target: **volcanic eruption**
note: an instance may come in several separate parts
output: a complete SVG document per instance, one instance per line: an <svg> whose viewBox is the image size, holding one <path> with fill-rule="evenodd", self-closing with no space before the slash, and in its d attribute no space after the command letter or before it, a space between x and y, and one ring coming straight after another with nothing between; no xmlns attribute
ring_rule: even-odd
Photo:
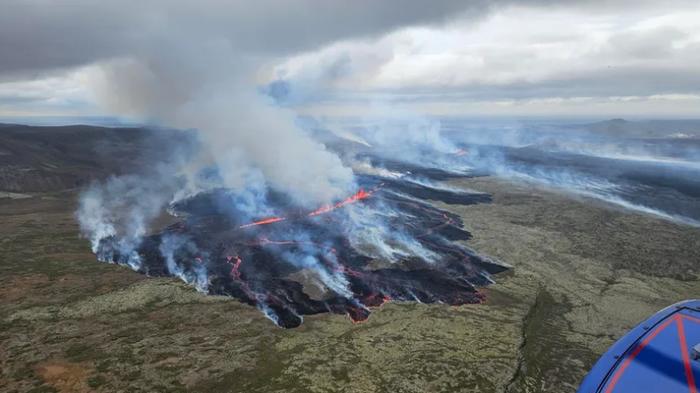
<svg viewBox="0 0 700 393"><path fill-rule="evenodd" d="M436 207L424 199L439 200L446 203L468 204L489 202L489 195L445 190L406 178L393 179L358 174L358 190L348 198L310 210L304 210L295 205L285 194L272 191L266 193L264 203L276 214L247 221L247 214L237 207L235 192L224 188L209 190L171 204L168 209L178 221L157 232L143 236L134 248L123 248L123 240L117 235L104 236L95 243L95 251L100 260L127 265L149 276L177 276L206 293L230 296L256 307L278 325L287 328L300 326L304 315L327 313L347 314L354 323L368 319L372 307L378 307L388 301L412 301L457 305L481 302L484 296L476 288L490 283L490 275L504 270L505 266L475 252L459 242L470 238L459 216ZM422 171L422 175L444 178L446 174L434 169ZM415 167L411 174L421 174L421 168Z"/></svg>

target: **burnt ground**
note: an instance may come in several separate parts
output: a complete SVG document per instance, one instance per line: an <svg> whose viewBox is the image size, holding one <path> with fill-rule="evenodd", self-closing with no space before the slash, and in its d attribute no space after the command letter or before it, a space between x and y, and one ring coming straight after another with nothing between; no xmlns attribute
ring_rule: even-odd
<svg viewBox="0 0 700 393"><path fill-rule="evenodd" d="M280 329L253 307L229 298L202 295L171 278L149 278L123 267L96 262L86 241L79 238L74 216L76 192L33 194L29 199L0 198L0 387L7 392L139 391L244 392L322 392L333 391L366 392L572 392L590 365L615 339L656 309L699 294L698 263L700 259L700 230L626 212L592 201L489 178L453 180L452 184L492 194L493 203L464 206L435 203L438 207L460 215L473 236L469 243L476 250L510 263L515 268L495 278L497 282L486 290L486 304L456 306L391 302L374 311L366 323L352 324L347 316L328 314L308 316L297 329Z"/></svg>

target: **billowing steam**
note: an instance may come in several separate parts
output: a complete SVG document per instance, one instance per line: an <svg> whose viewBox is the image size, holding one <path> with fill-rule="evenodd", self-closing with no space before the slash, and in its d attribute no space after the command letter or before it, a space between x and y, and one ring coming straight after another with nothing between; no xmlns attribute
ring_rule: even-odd
<svg viewBox="0 0 700 393"><path fill-rule="evenodd" d="M381 166L369 165L366 157L355 161L353 165L354 170L396 176L391 170L397 164L391 161L407 162L463 174L475 173L496 175L514 180L538 183L543 186L598 199L620 207L686 225L700 226L700 125L700 121L670 121L628 122L621 120L581 124L560 124L549 122L521 122L456 119L416 121L410 118L395 120L382 120L330 123L326 127L339 130L334 135L352 134L348 140L364 139L372 146L372 153L390 161ZM375 136L392 134L395 129L410 132L413 143L397 144Z"/></svg>
<svg viewBox="0 0 700 393"><path fill-rule="evenodd" d="M96 84L103 101L112 111L155 121L182 129L195 129L199 131L204 154L217 166L223 186L240 192L249 187L251 178L258 175L267 186L290 195L297 203L307 206L329 203L348 194L354 188L352 171L343 165L338 157L308 135L296 124L295 115L289 110L275 106L270 99L258 93L251 75L235 73L244 71L240 64L229 70L222 71L215 67L206 70L188 66L187 59L181 57L165 63L160 59L145 58L131 61L105 64ZM199 56L210 58L216 54L200 53ZM235 62L235 57L227 61Z"/></svg>

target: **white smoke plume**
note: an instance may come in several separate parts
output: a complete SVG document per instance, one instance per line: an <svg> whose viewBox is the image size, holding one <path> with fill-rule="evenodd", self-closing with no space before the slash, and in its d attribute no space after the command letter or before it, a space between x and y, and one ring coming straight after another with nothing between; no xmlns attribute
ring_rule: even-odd
<svg viewBox="0 0 700 393"><path fill-rule="evenodd" d="M100 260L109 261L114 259L114 255L99 255L104 249L100 247L100 242L104 239L112 237L119 239L116 250L110 248L107 252L118 251L132 268L137 269L141 266L138 254L134 251L139 245L143 236L147 234L151 221L157 217L172 197L175 184L169 181L157 181L155 176L146 182L142 177L133 175L109 178L106 182L94 184L81 195L77 216L83 232L89 237L93 252L97 253Z"/></svg>
<svg viewBox="0 0 700 393"><path fill-rule="evenodd" d="M226 70L234 75L221 75L215 66L214 71L183 67L183 62L188 61L187 56L171 63L149 58L104 64L94 86L107 107L120 113L147 119L179 128L199 130L204 152L217 165L224 187L242 192L248 185L246 181L252 171L261 173L268 186L288 194L299 204L309 207L339 199L351 192L353 185L352 171L344 166L338 158L304 132L296 123L294 114L290 110L277 107L267 98L258 93L253 80L235 72L244 72L241 68ZM199 54L211 59L216 53ZM234 62L235 58L223 62Z"/></svg>

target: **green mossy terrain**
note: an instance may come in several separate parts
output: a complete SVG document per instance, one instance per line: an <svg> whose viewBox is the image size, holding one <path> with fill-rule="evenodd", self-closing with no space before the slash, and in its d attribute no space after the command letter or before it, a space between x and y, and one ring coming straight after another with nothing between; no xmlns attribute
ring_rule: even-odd
<svg viewBox="0 0 700 393"><path fill-rule="evenodd" d="M0 200L0 390L4 392L430 392L573 392L591 364L613 341L651 313L674 302L700 295L700 230L621 211L594 202L490 178L477 178L453 183L493 194L493 204L466 206L440 206L460 214L474 237L468 244L476 250L512 265L513 269L494 278L497 283L485 289L487 303L457 307L411 303L390 303L374 311L367 322L355 325L342 315L308 316L300 329L279 329L254 308L228 298L205 296L173 279L144 277L123 267L96 262L73 217L76 193L34 194L32 198Z"/></svg>

